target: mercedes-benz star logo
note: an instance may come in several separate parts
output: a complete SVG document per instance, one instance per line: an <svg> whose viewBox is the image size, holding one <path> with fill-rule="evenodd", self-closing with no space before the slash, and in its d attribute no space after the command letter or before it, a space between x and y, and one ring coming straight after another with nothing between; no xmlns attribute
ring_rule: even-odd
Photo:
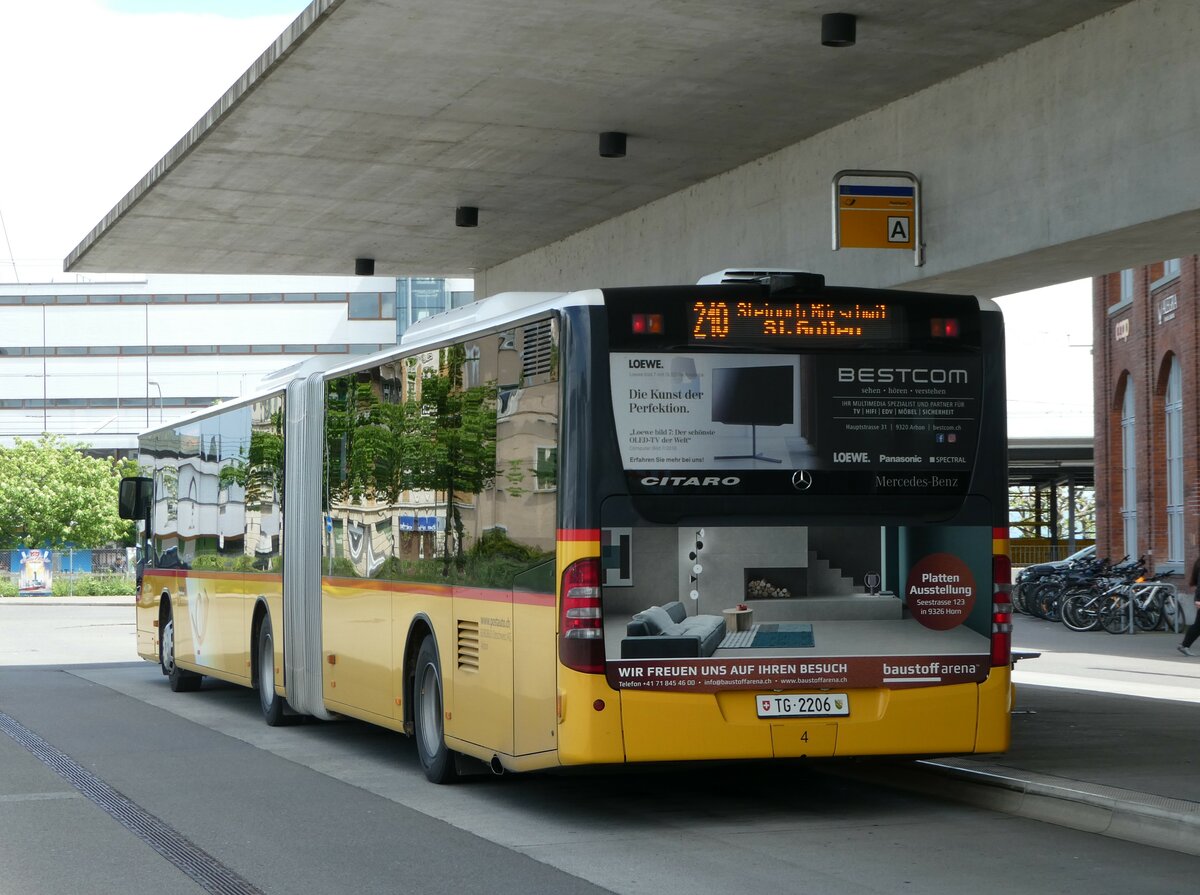
<svg viewBox="0 0 1200 895"><path fill-rule="evenodd" d="M812 475L806 470L798 470L792 474L792 483L794 488L801 491L809 489L812 484Z"/></svg>

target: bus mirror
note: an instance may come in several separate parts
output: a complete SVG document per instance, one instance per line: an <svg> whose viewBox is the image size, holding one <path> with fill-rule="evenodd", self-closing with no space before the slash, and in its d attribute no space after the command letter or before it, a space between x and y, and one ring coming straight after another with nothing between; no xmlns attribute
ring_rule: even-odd
<svg viewBox="0 0 1200 895"><path fill-rule="evenodd" d="M147 477L126 477L121 480L119 492L119 516L123 519L145 519L150 509L152 489L152 480Z"/></svg>

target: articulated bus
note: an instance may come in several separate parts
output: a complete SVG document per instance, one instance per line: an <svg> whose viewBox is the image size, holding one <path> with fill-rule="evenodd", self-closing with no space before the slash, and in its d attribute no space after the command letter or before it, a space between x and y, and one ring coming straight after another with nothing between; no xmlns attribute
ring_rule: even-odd
<svg viewBox="0 0 1200 895"><path fill-rule="evenodd" d="M976 297L827 286L817 274L729 270L690 286L501 294L419 322L389 351L315 371L145 433L140 440L141 476L122 482L122 514L142 530L137 617L138 653L160 665L173 690L193 690L205 675L256 688L267 723L348 716L412 735L427 778L442 783L482 762L498 772L637 762L996 752L1008 748L1010 715L1010 621L1002 318L994 303Z"/></svg>

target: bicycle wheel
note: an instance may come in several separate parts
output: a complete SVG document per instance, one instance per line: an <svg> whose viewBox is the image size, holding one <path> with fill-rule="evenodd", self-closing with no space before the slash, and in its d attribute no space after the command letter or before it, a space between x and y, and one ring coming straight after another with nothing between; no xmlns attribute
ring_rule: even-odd
<svg viewBox="0 0 1200 895"><path fill-rule="evenodd" d="M1029 614L1028 610L1025 603L1025 587L1022 583L1013 586L1011 593L1012 606L1015 613L1025 614Z"/></svg>
<svg viewBox="0 0 1200 895"><path fill-rule="evenodd" d="M1058 621L1060 617L1060 606L1063 593L1061 586L1051 585L1039 590L1037 602L1037 613L1040 617L1049 621Z"/></svg>
<svg viewBox="0 0 1200 895"><path fill-rule="evenodd" d="M1162 604L1162 620L1165 630L1176 633L1181 632L1186 626L1186 621L1181 600L1177 595L1172 594L1165 597Z"/></svg>
<svg viewBox="0 0 1200 895"><path fill-rule="evenodd" d="M1128 597L1121 595L1114 595L1102 603L1099 612L1100 625L1110 634L1119 634L1126 633L1130 630L1129 607Z"/></svg>
<svg viewBox="0 0 1200 895"><path fill-rule="evenodd" d="M1134 620L1139 630L1148 631L1156 630L1160 627L1163 617L1161 604L1155 596L1151 596L1145 603L1135 600Z"/></svg>
<svg viewBox="0 0 1200 895"><path fill-rule="evenodd" d="M1060 607L1061 620L1066 627L1072 630L1081 632L1094 630L1100 623L1099 615L1097 608L1099 601L1098 596L1085 592L1079 592L1067 596L1063 601Z"/></svg>

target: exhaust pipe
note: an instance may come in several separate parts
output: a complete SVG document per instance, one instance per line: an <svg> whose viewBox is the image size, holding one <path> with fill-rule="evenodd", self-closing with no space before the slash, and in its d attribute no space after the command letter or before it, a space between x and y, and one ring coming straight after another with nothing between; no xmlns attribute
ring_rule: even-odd
<svg viewBox="0 0 1200 895"><path fill-rule="evenodd" d="M494 754L490 762L490 768L493 774L497 776L503 776L505 773L505 769L497 755Z"/></svg>

